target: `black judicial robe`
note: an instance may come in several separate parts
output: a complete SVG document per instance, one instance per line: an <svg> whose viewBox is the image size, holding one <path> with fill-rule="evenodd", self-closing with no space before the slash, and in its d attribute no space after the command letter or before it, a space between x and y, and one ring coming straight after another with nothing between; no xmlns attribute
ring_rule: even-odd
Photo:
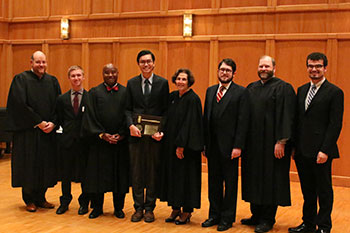
<svg viewBox="0 0 350 233"><path fill-rule="evenodd" d="M163 152L162 155L160 201L167 201L169 206L200 208L201 190L201 152L203 148L202 108L200 99L191 89L180 98L178 90L170 93L169 100L170 100L165 131ZM176 147L184 147L184 159L178 159L176 155Z"/></svg>
<svg viewBox="0 0 350 233"><path fill-rule="evenodd" d="M107 91L106 87L103 83L93 88L89 92L89 101L86 114L83 119L83 135L89 136L89 151L86 176L86 191L92 193L102 193L111 191L118 193L127 193L129 189L129 158L127 138L128 132L125 119L126 88L118 83L118 90ZM111 144L99 138L100 133L118 134L124 136L124 139L115 144Z"/></svg>
<svg viewBox="0 0 350 233"><path fill-rule="evenodd" d="M291 146L287 143L285 151L285 155L281 160L274 157L274 148L277 141L283 139L292 139L293 123L295 115L295 110L296 96L293 87L289 84L275 77L273 77L264 84L259 81L249 84L247 88L249 92L250 96L251 123L248 135L248 140L246 152L242 158L242 196L243 200L256 204L265 204L287 206L291 205L290 194L290 184L289 180L290 158Z"/></svg>
<svg viewBox="0 0 350 233"><path fill-rule="evenodd" d="M35 126L43 121L50 121L56 124L57 119L55 109L57 97L62 93L57 78L45 73L41 79L29 70L16 75L13 79L10 89L7 102L8 120L8 130L13 131L13 139L12 168L12 187L23 187L29 189L36 189L52 187L57 183L56 165L57 165L56 151L55 130L48 134L41 131L38 127L34 128Z"/></svg>
<svg viewBox="0 0 350 233"><path fill-rule="evenodd" d="M88 92L84 89L77 116L75 115L71 99L71 90L58 97L57 105L56 110L57 108L58 123L63 129L63 133L57 135L59 148L58 161L59 166L58 168L59 180L79 182L83 181L85 177L88 148L89 144L80 135L81 132L82 118L85 113L88 96Z"/></svg>

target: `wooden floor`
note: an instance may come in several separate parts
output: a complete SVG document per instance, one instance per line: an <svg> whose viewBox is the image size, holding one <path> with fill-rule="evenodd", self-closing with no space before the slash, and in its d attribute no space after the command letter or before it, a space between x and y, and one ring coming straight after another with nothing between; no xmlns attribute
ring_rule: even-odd
<svg viewBox="0 0 350 233"><path fill-rule="evenodd" d="M164 220L170 213L170 209L164 202L157 202L157 206L155 210L156 221L152 223L143 223L145 222L134 223L130 222L130 218L133 212L131 192L127 196L124 210L126 214L126 219L117 219L113 215L112 197L110 193L106 194L104 209L104 214L96 219L88 219L88 214L80 217L77 213L78 207L77 197L80 192L80 188L78 184L74 184L72 188L73 192L73 200L68 211L62 215L56 215L55 212L59 204L60 188L60 184L48 190L46 197L48 201L53 202L56 206L54 210L40 209L34 213L27 212L21 198L21 188L11 188L11 173L10 156L6 155L0 161L0 232L85 232L150 232L154 233L159 232L201 232L205 233L210 232L217 232L215 227L207 228L202 228L200 224L207 218L208 212L207 187L207 174L203 172L202 203L202 208L194 212L190 223L186 225L178 226L172 223L165 223ZM302 198L300 190L299 183L294 182L291 184L292 194L292 206L278 209L276 224L271 232L287 232L288 227L295 226L301 222L301 217ZM334 187L335 199L332 217L333 221L333 228L332 232L341 233L350 232L350 188ZM254 228L246 226L240 225L240 219L246 217L250 217L249 204L241 200L240 190L238 190L238 198L237 219L232 228L225 232L254 232Z"/></svg>

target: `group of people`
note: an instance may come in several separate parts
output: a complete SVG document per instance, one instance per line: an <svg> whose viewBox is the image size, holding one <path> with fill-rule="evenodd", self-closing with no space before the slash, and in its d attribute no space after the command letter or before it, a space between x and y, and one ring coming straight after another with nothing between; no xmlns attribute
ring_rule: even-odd
<svg viewBox="0 0 350 233"><path fill-rule="evenodd" d="M228 230L235 221L236 213L239 157L241 159L242 199L250 203L251 217L241 220L241 224L255 226L255 232L269 232L273 227L278 206L291 206L289 174L291 157L295 159L304 200L302 224L287 230L291 232L330 232L333 195L331 172L332 160L339 157L337 142L342 126L344 95L341 89L325 79L328 61L323 53L312 53L305 59L310 82L298 88L297 95L291 85L275 76L276 64L273 58L265 55L259 59L258 72L259 80L250 84L245 88L235 83L236 63L230 58L223 59L218 66L217 76L219 83L207 89L203 115L201 100L191 88L195 81L193 74L189 69L182 68L177 70L171 79L177 90L170 93L167 80L153 73L155 66L155 56L150 50L141 50L135 59L142 74L130 79L125 87L118 82L118 69L112 64L106 64L102 69L103 82L87 92L83 87L84 71L79 65L68 68L68 78L72 88L62 95L57 78L46 73L46 55L38 50L31 56L31 70L15 75L9 93L7 107L9 119L8 128L14 132L12 162L12 187L22 187L22 196L28 212L34 212L39 208L55 208L45 197L46 190L61 180L62 194L56 214L62 214L66 212L72 199L70 182L81 182L78 215L88 214L90 204L92 210L88 218L96 218L103 214L104 193L113 192L114 215L118 218L124 218L124 199L131 183L135 211L131 217L132 222L144 221L149 223L155 221L154 210L157 198L168 203L173 210L165 221L181 225L189 222L194 208L201 208L201 153L207 157L208 165L209 217L202 223L202 227L217 226L218 231Z"/></svg>

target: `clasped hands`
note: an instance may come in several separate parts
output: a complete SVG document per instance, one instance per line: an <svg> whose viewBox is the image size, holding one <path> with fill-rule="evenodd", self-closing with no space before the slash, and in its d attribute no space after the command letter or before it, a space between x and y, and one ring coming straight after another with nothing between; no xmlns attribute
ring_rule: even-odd
<svg viewBox="0 0 350 233"><path fill-rule="evenodd" d="M118 134L112 134L114 135L107 133L103 133L101 138L107 142L111 144L118 144L116 143L124 138L125 137Z"/></svg>
<svg viewBox="0 0 350 233"><path fill-rule="evenodd" d="M51 122L43 121L39 124L38 123L38 127L45 133L49 133L55 128L55 124Z"/></svg>

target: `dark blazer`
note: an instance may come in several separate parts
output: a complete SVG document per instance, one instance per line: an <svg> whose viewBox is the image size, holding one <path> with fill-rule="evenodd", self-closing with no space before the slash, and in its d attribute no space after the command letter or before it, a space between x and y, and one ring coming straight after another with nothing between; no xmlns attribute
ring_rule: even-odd
<svg viewBox="0 0 350 233"><path fill-rule="evenodd" d="M88 91L84 90L79 108L78 115L75 115L71 100L71 90L70 90L58 97L57 104L57 108L58 124L62 126L63 130L63 134L59 136L60 145L65 148L70 148L73 143L78 141L80 138L81 127L82 119L83 115L86 110L87 99Z"/></svg>
<svg viewBox="0 0 350 233"><path fill-rule="evenodd" d="M342 123L344 107L344 95L342 90L326 80L321 86L312 100L307 110L305 112L305 100L310 86L310 82L298 88L297 97L298 103L297 107L298 115L298 124L296 136L297 138L297 150L296 156L302 155L306 157L316 158L319 151L321 151L326 154L331 158L339 158L339 153L337 145L337 141L342 127Z"/></svg>
<svg viewBox="0 0 350 233"><path fill-rule="evenodd" d="M233 148L237 148L244 149L249 121L248 93L245 88L232 82L229 88L221 100L222 103L219 114L220 121L216 123L217 127L217 132L221 132L217 136L217 140L221 155L230 156ZM212 113L213 101L216 101L216 95L219 85L215 85L207 88L204 111L204 131L205 135L206 157L210 156L211 138L210 136L211 132L211 127L210 122Z"/></svg>
<svg viewBox="0 0 350 233"><path fill-rule="evenodd" d="M142 91L142 81L141 74L135 77L130 79L127 84L127 90L126 116L127 126L129 127L133 122L133 118L132 120L133 113L138 113L150 115L163 116L166 114L168 103L169 90L168 81L161 77L154 74L152 86L149 101L146 101Z"/></svg>

